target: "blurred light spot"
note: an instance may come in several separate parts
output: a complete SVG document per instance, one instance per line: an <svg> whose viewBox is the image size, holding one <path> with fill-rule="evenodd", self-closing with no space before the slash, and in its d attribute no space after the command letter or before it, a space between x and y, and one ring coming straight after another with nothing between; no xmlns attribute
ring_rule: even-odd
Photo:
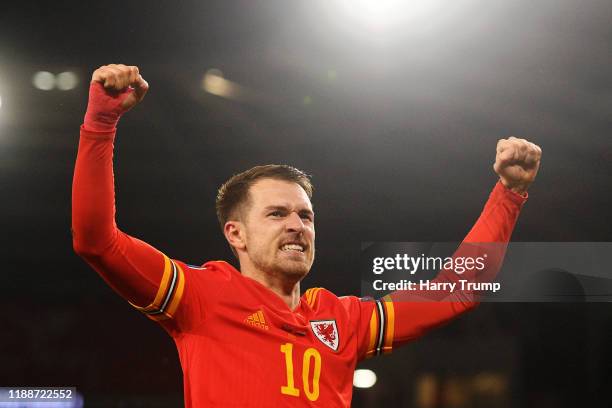
<svg viewBox="0 0 612 408"><path fill-rule="evenodd" d="M445 381L443 392L443 397L444 401L448 401L450 407L451 406L462 407L467 405L468 393L468 388L463 380L459 378L450 378Z"/></svg>
<svg viewBox="0 0 612 408"><path fill-rule="evenodd" d="M473 387L481 393L495 394L500 395L506 392L508 384L506 379L503 375L495 373L491 373L485 372L486 373L481 373L475 376L473 380Z"/></svg>
<svg viewBox="0 0 612 408"><path fill-rule="evenodd" d="M438 382L435 376L428 374L424 374L417 379L416 384L416 396L417 406L424 408L434 408L436 405L438 393Z"/></svg>
<svg viewBox="0 0 612 408"><path fill-rule="evenodd" d="M210 69L205 74L202 82L202 86L204 90L212 94L230 99L239 99L241 91L240 86L235 83L224 78L222 72L217 69Z"/></svg>
<svg viewBox="0 0 612 408"><path fill-rule="evenodd" d="M47 91L52 90L55 86L55 77L52 73L45 71L38 71L33 77L32 82L34 86L38 89Z"/></svg>
<svg viewBox="0 0 612 408"><path fill-rule="evenodd" d="M369 388L373 386L377 381L377 377L375 373L371 370L367 369L359 369L354 371L353 385L358 388Z"/></svg>
<svg viewBox="0 0 612 408"><path fill-rule="evenodd" d="M56 76L56 82L58 89L66 91L66 90L70 90L75 88L78 83L78 78L76 74L72 72L63 72Z"/></svg>
<svg viewBox="0 0 612 408"><path fill-rule="evenodd" d="M327 75L327 76L330 81L334 81L337 77L337 72L334 70L328 70Z"/></svg>
<svg viewBox="0 0 612 408"><path fill-rule="evenodd" d="M303 99L303 104L306 106L308 106L312 104L312 98L309 96L305 96Z"/></svg>
<svg viewBox="0 0 612 408"><path fill-rule="evenodd" d="M216 68L212 68L208 70L207 70L205 74L211 76L224 78L224 75L222 71Z"/></svg>

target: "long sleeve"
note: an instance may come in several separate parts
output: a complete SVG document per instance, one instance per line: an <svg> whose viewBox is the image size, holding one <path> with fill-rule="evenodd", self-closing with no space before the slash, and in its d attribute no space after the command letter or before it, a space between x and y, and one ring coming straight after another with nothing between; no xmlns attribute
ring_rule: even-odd
<svg viewBox="0 0 612 408"><path fill-rule="evenodd" d="M417 338L429 330L444 324L463 313L476 307L478 303L477 295L470 290L438 291L396 291L375 302L361 302L362 328L361 356L366 357L389 352L394 348ZM454 254L453 258L469 256L473 257L486 252L488 256L485 269L477 274L469 273L458 275L452 268L443 268L432 282L448 282L459 283L459 279L471 282L489 282L494 279L502 264L506 249L521 209L527 198L508 190L499 181L491 193L479 218Z"/></svg>
<svg viewBox="0 0 612 408"><path fill-rule="evenodd" d="M115 203L113 165L113 152L114 132L106 133L88 131L81 127L79 144L72 189L72 229L74 250L101 275L103 279L121 295L135 306L153 310L155 300L161 299L156 303L166 302L166 314L169 306L177 306L181 295L178 290L184 285L184 276L175 263L153 247L119 230L115 222Z"/></svg>

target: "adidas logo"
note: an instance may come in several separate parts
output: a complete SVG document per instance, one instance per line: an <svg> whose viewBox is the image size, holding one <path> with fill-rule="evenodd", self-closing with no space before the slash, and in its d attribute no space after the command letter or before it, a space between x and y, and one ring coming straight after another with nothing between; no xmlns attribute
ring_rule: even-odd
<svg viewBox="0 0 612 408"><path fill-rule="evenodd" d="M258 311L247 317L244 321L246 323L264 330L269 330L269 326L267 325L262 311L258 309Z"/></svg>

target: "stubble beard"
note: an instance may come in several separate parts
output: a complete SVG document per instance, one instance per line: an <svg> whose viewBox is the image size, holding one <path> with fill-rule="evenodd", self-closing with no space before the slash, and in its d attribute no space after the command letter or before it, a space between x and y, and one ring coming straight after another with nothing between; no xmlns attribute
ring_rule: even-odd
<svg viewBox="0 0 612 408"><path fill-rule="evenodd" d="M312 265L312 261L301 262L301 261L286 259L281 259L276 255L268 258L257 256L253 257L252 262L256 268L272 276L297 282L303 279L309 272Z"/></svg>

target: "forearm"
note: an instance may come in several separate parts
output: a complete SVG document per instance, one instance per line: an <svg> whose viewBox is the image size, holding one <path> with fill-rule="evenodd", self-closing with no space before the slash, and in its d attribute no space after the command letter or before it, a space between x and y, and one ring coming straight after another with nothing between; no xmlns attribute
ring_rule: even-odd
<svg viewBox="0 0 612 408"><path fill-rule="evenodd" d="M470 231L466 236L463 241L469 243L508 243L521 210L528 197L527 195L521 195L506 188L502 183L498 181L490 195L480 216Z"/></svg>
<svg viewBox="0 0 612 408"><path fill-rule="evenodd" d="M458 258L469 259L479 258L483 261L484 269L472 268L458 271L453 268L443 268L432 282L451 282L458 283L459 279L471 282L489 282L493 280L501 267L507 246L519 215L521 209L527 198L511 191L499 181L492 190L481 214L452 257L455 265ZM434 294L439 295L450 296L449 301L471 301L473 297L470 292L465 292L456 290L451 293L447 291L441 291Z"/></svg>
<svg viewBox="0 0 612 408"><path fill-rule="evenodd" d="M76 252L82 254L99 254L110 247L117 238L117 229L115 221L115 201L113 167L113 152L114 132L94 132L86 130L82 126L73 180L72 193L72 224L73 244Z"/></svg>

